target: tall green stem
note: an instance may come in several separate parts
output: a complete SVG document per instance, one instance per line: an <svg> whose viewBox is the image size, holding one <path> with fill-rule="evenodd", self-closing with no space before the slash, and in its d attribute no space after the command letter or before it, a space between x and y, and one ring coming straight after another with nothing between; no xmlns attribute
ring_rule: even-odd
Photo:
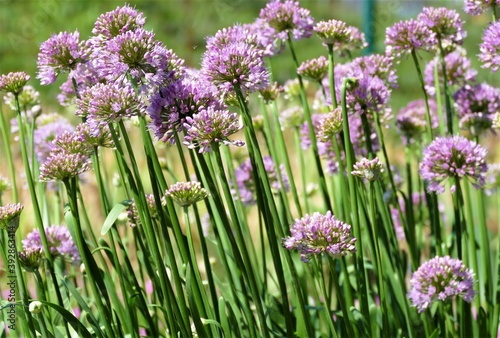
<svg viewBox="0 0 500 338"><path fill-rule="evenodd" d="M12 194L13 200L15 204L19 202L16 180L16 172L14 166L14 162L12 156L12 152L10 146L10 142L9 137L10 133L6 127L5 120L2 109L1 104L0 105L0 129L4 145L11 178ZM20 129L22 125L19 125Z"/></svg>
<svg viewBox="0 0 500 338"><path fill-rule="evenodd" d="M426 110L426 116L427 128L426 130L427 134L427 138L429 143L433 140L432 121L430 113L427 90L425 88L425 84L420 66L419 64L417 55L415 50L413 48L411 52L411 53L417 72L418 77L424 97L425 106Z"/></svg>

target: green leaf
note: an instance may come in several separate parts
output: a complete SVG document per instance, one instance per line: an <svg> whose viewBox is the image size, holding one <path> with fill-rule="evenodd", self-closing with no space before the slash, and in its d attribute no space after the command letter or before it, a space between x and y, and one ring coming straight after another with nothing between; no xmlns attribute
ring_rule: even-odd
<svg viewBox="0 0 500 338"><path fill-rule="evenodd" d="M109 213L105 221L101 230L101 235L105 235L114 224L117 219L123 211L125 211L130 204L131 204L131 200L125 200L114 206L110 212Z"/></svg>
<svg viewBox="0 0 500 338"><path fill-rule="evenodd" d="M91 334L87 329L73 314L62 307L56 304L51 303L46 301L39 300L41 303L50 307L57 311L64 319L67 323L71 325L76 332L78 333L79 337L87 338L94 338Z"/></svg>

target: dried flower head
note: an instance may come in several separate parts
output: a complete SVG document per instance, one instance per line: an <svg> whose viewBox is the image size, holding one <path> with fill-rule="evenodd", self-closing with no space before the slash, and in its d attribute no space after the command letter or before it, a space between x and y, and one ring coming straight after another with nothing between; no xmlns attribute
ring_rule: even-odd
<svg viewBox="0 0 500 338"><path fill-rule="evenodd" d="M331 140L336 137L336 135L342 131L343 125L342 110L339 106L331 112L322 116L319 126L317 134L319 140L323 142L327 142Z"/></svg>
<svg viewBox="0 0 500 338"><path fill-rule="evenodd" d="M128 31L132 31L139 28L143 28L145 21L142 13L126 4L122 7L118 7L114 10L100 15L96 21L93 28L92 33L96 35L102 35L108 38L112 38Z"/></svg>
<svg viewBox="0 0 500 338"><path fill-rule="evenodd" d="M79 40L79 31L71 33L65 31L53 36L41 44L37 62L38 72L37 78L40 79L41 85L47 85L55 82L56 78L60 73L69 72L71 73L79 63L86 62L88 56L86 50Z"/></svg>
<svg viewBox="0 0 500 338"><path fill-rule="evenodd" d="M483 37L483 41L480 45L480 51L479 58L483 63L482 68L490 68L494 72L496 72L500 66L500 21L496 21L489 26L485 31Z"/></svg>
<svg viewBox="0 0 500 338"><path fill-rule="evenodd" d="M320 57L302 62L302 63L297 70L297 73L302 76L307 77L313 80L313 81L320 82L327 76L328 72L328 66L329 66L327 58L321 55Z"/></svg>
<svg viewBox="0 0 500 338"><path fill-rule="evenodd" d="M0 229L5 230L10 232L14 232L18 229L19 225L19 221L20 215L25 207L18 203L16 204L7 204L3 206L0 206Z"/></svg>
<svg viewBox="0 0 500 338"><path fill-rule="evenodd" d="M422 11L418 16L418 20L422 22L426 26L433 32L435 33L437 38L443 40L447 40L450 42L460 45L467 34L463 27L463 23L457 11L442 7L438 8L430 7L424 7Z"/></svg>
<svg viewBox="0 0 500 338"><path fill-rule="evenodd" d="M471 302L475 295L474 286L474 278L473 273L470 269L466 268L462 261L445 256L446 257L436 257L421 265L413 275L410 282L411 289L408 295L413 306L417 307L419 314L430 307L433 302L438 301L443 301L456 296L460 296L467 302Z"/></svg>
<svg viewBox="0 0 500 338"><path fill-rule="evenodd" d="M480 145L461 136L452 136L450 137L437 137L423 152L423 159L420 165L420 172L423 179L429 183L427 190L430 192L443 193L445 189L443 185L447 179L466 178L470 180L476 188L482 187L485 182L485 176L487 169L487 165L485 159L486 153L486 149ZM454 192L456 182L452 181L453 185L451 191Z"/></svg>
<svg viewBox="0 0 500 338"><path fill-rule="evenodd" d="M364 158L359 161L355 163L353 167L354 171L351 172L352 175L365 179L371 182L381 179L384 171L383 165L376 156L373 160L371 160Z"/></svg>
<svg viewBox="0 0 500 338"><path fill-rule="evenodd" d="M199 153L207 152L211 150L212 143L221 143L228 145L243 146L244 142L238 140L234 141L229 140L229 136L234 134L243 128L243 125L239 123L238 115L227 110L218 110L211 107L206 108L208 109L202 109L199 113L185 119L184 127L186 128L185 140L184 144L193 149L199 147Z"/></svg>
<svg viewBox="0 0 500 338"><path fill-rule="evenodd" d="M61 226L52 225L44 229L50 253L51 253L52 257L62 256L67 259L75 265L80 263L81 259L78 249L75 244L67 227L60 225ZM35 229L31 232L30 232L22 242L23 251L32 250L39 250L43 251L43 247L39 229Z"/></svg>
<svg viewBox="0 0 500 338"><path fill-rule="evenodd" d="M287 250L298 250L301 254L301 261L308 262L313 255L325 253L333 257L340 257L356 251L355 245L356 239L351 236L351 226L339 220L329 211L324 215L316 212L311 216L306 214L302 219L297 219L290 230L291 236L283 239L282 244Z"/></svg>
<svg viewBox="0 0 500 338"><path fill-rule="evenodd" d="M174 202L182 206L188 206L196 203L204 199L209 196L208 192L203 188L202 189L201 183L194 181L187 182L179 182L172 184L169 188L165 193L165 196L172 198Z"/></svg>
<svg viewBox="0 0 500 338"><path fill-rule="evenodd" d="M29 272L33 272L33 271L38 269L39 268L43 253L41 249L34 248L30 248L24 250L20 252L18 252L18 257L20 265L27 271Z"/></svg>
<svg viewBox="0 0 500 338"><path fill-rule="evenodd" d="M267 22L269 26L275 29L277 37L282 40L287 40L289 34L296 40L308 38L312 35L314 20L310 15L310 11L304 8L301 8L298 1L286 0L282 2L279 0L271 0L261 11L259 17Z"/></svg>
<svg viewBox="0 0 500 338"><path fill-rule="evenodd" d="M418 20L410 19L411 20L401 21L386 29L386 36L385 40L386 48L386 55L398 59L415 51L422 49L429 50L435 48L437 44L436 34L427 27L422 21Z"/></svg>
<svg viewBox="0 0 500 338"><path fill-rule="evenodd" d="M11 72L6 75L0 75L0 91L4 91L16 95L20 94L23 90L23 88L31 77L24 72Z"/></svg>

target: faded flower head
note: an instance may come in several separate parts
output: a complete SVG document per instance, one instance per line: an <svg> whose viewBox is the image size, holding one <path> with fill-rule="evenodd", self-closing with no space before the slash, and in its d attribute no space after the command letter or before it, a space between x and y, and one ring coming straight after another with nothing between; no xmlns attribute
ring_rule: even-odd
<svg viewBox="0 0 500 338"><path fill-rule="evenodd" d="M299 81L296 77L295 79L287 80L284 84L283 88L285 93L284 97L287 99L298 98L300 95L300 85ZM304 78L303 83L304 89L307 91L310 82L305 79Z"/></svg>
<svg viewBox="0 0 500 338"><path fill-rule="evenodd" d="M286 0L282 2L279 0L271 0L261 11L259 17L267 22L269 26L275 29L277 37L282 40L287 40L289 32L294 40L299 40L304 38L308 38L312 35L314 20L310 15L310 11L304 8L301 8L298 1Z"/></svg>
<svg viewBox="0 0 500 338"><path fill-rule="evenodd" d="M485 193L489 196L493 195L498 189L500 186L500 163L496 163L488 166L488 170L486 176Z"/></svg>
<svg viewBox="0 0 500 338"><path fill-rule="evenodd" d="M473 135L480 135L485 131L491 129L495 115L500 112L500 89L491 86L485 83L481 83L471 87L470 86L466 86L457 91L454 95L455 109L459 118L459 124L461 128L470 130Z"/></svg>
<svg viewBox="0 0 500 338"><path fill-rule="evenodd" d="M18 99L21 112L29 113L33 113L32 108L40 104L39 93L33 87L29 85L25 85L22 89L21 93L18 94ZM15 96L12 92L8 92L6 96L4 96L4 100L7 105L14 111L16 110Z"/></svg>
<svg viewBox="0 0 500 338"><path fill-rule="evenodd" d="M418 16L418 20L422 22L426 26L433 32L435 33L437 38L443 40L447 40L456 44L462 44L462 40L467 36L466 31L462 29L463 23L457 11L442 7L438 8L430 7L424 7L422 11Z"/></svg>
<svg viewBox="0 0 500 338"><path fill-rule="evenodd" d="M4 91L16 95L20 94L23 90L23 88L31 77L24 72L11 72L6 75L0 75L0 91Z"/></svg>
<svg viewBox="0 0 500 338"><path fill-rule="evenodd" d="M0 207L0 229L5 230L10 232L14 232L18 229L19 225L19 221L20 215L24 208L24 206L18 203L16 204L8 204Z"/></svg>
<svg viewBox="0 0 500 338"><path fill-rule="evenodd" d="M205 109L202 109L199 113L185 119L184 127L186 128L185 140L184 144L193 149L199 147L199 152L201 153L211 151L212 143L221 143L228 145L243 146L245 142L239 141L230 141L228 137L240 130L244 127L239 122L238 115L227 110L218 110L211 107Z"/></svg>
<svg viewBox="0 0 500 338"><path fill-rule="evenodd" d="M298 67L297 72L299 75L310 78L312 80L317 82L321 82L328 74L328 70L329 64L327 58L321 55L320 57L302 62L302 64Z"/></svg>
<svg viewBox="0 0 500 338"><path fill-rule="evenodd" d="M421 49L429 50L434 48L437 44L436 34L432 31L420 20L409 19L405 21L401 21L386 29L386 36L385 40L386 50L386 55L398 59L402 58L404 56L409 54L413 51L417 51Z"/></svg>
<svg viewBox="0 0 500 338"><path fill-rule="evenodd" d="M235 169L235 178L237 186L237 191L233 189L233 194L235 198L239 198L244 205L250 205L254 204L256 200L254 195L256 190L253 174L253 169L250 158L248 159ZM276 192L282 189L285 191L289 191L290 187L288 178L283 165L279 166L283 186L281 185L274 162L270 156L265 156L263 159L265 169L272 189Z"/></svg>
<svg viewBox="0 0 500 338"><path fill-rule="evenodd" d="M266 104L268 104L273 101L275 101L278 97L284 90L285 89L276 82L275 82L271 85L270 85L265 89L259 91L259 93L262 98Z"/></svg>
<svg viewBox="0 0 500 338"><path fill-rule="evenodd" d="M480 145L461 136L452 136L450 137L437 137L423 152L423 159L420 165L420 173L423 179L429 183L427 191L430 192L443 193L445 189L443 185L449 178L454 179L468 178L476 188L482 187L485 183L485 176L487 169L487 165L485 159L486 153L486 149ZM455 181L452 181L453 185L450 191L455 192Z"/></svg>
<svg viewBox="0 0 500 338"><path fill-rule="evenodd" d="M165 193L165 196L173 199L173 201L181 206L188 206L196 203L204 199L209 196L208 192L202 187L200 182L192 181L187 182L179 182L172 184L169 188Z"/></svg>
<svg viewBox="0 0 500 338"><path fill-rule="evenodd" d="M446 67L447 85L450 86L463 86L475 81L475 76L477 75L477 71L471 68L471 62L465 55L465 50L459 49L447 54L444 59ZM436 66L436 62L438 62L437 69L439 82L442 86L444 78L441 65L439 61L439 57L436 57L427 64L424 72L425 82L425 87L430 96L434 96L436 92L435 87L435 82L434 71Z"/></svg>
<svg viewBox="0 0 500 338"><path fill-rule="evenodd" d="M474 286L474 277L473 273L470 269L466 268L462 261L445 256L446 257L436 257L421 265L413 275L410 282L411 289L408 295L411 301L413 306L417 308L419 313L430 307L433 302L438 301L444 301L456 296L460 296L467 302L471 302L475 295Z"/></svg>
<svg viewBox="0 0 500 338"><path fill-rule="evenodd" d="M96 35L102 35L108 38L112 38L128 31L132 31L139 28L143 28L145 21L142 13L126 4L122 7L118 7L114 10L100 15L94 25L92 33Z"/></svg>
<svg viewBox="0 0 500 338"><path fill-rule="evenodd" d="M75 265L80 263L81 259L78 249L75 244L67 227L60 225L61 226L52 225L44 229L50 253L51 253L52 257L62 256L73 264ZM40 234L39 229L35 229L31 232L30 232L22 242L23 251L32 250L39 250L43 251L43 246Z"/></svg>
<svg viewBox="0 0 500 338"><path fill-rule="evenodd" d="M342 131L343 126L342 109L339 107L327 114L323 115L320 121L318 130L317 135L318 140L323 142L327 142L333 139L336 135Z"/></svg>
<svg viewBox="0 0 500 338"><path fill-rule="evenodd" d="M378 77L385 82L387 86L394 88L398 87L397 82L397 76L393 64L393 58L391 57L379 54L370 54L372 55L358 57L353 60L350 65L352 68L349 76L354 76L361 74L368 76Z"/></svg>
<svg viewBox="0 0 500 338"><path fill-rule="evenodd" d="M88 57L87 52L79 40L79 31L71 33L65 31L53 36L41 44L37 62L38 72L37 78L40 79L41 85L47 85L55 82L56 78L60 73L71 72L75 69L78 64L86 61Z"/></svg>
<svg viewBox="0 0 500 338"><path fill-rule="evenodd" d="M469 14L474 16L479 15L488 10L489 9L495 10L495 6L496 6L500 5L500 0L465 0L464 7L464 11Z"/></svg>
<svg viewBox="0 0 500 338"><path fill-rule="evenodd" d="M359 31L359 29L353 26L347 26L345 22L337 20L331 20L327 21L320 21L314 26L314 30L325 45L332 45L334 50L340 53L341 56L345 56L353 50L365 48L367 45L364 34Z"/></svg>
<svg viewBox="0 0 500 338"><path fill-rule="evenodd" d="M482 68L490 68L494 72L496 72L500 66L500 21L496 21L489 26L485 31L483 37L483 41L480 45L480 51L479 58L483 63Z"/></svg>
<svg viewBox="0 0 500 338"><path fill-rule="evenodd" d="M263 55L269 57L281 53L285 46L282 40L276 38L276 30L269 25L267 21L257 17L254 23L242 25L247 30L249 34L255 36L255 42L259 49L263 50Z"/></svg>
<svg viewBox="0 0 500 338"><path fill-rule="evenodd" d="M66 119L59 115L45 114L47 115L41 115L37 122L37 128L34 132L34 149L37 160L41 163L45 162L54 146L53 140L59 135L67 131L73 131L74 127Z"/></svg>
<svg viewBox="0 0 500 338"><path fill-rule="evenodd" d="M282 129L287 129L300 128L303 123L304 123L305 119L304 111L301 106L294 105L294 106L280 112L279 115L279 119Z"/></svg>
<svg viewBox="0 0 500 338"><path fill-rule="evenodd" d="M365 158L361 159L361 160L354 164L353 168L354 170L351 174L358 177L363 178L371 182L381 179L384 171L383 165L377 157L372 160Z"/></svg>
<svg viewBox="0 0 500 338"><path fill-rule="evenodd" d="M18 257L20 265L27 271L29 272L33 272L33 271L38 269L43 255L43 251L40 249L33 248L29 248L24 250L20 252L18 252Z"/></svg>
<svg viewBox="0 0 500 338"><path fill-rule="evenodd" d="M397 115L396 124L398 131L401 135L405 144L411 143L419 140L420 136L426 132L428 124L427 123L425 102L422 98L418 100L412 101L406 106L402 108ZM437 107L434 100L429 100L429 111L431 119L431 128L437 128L439 123L437 113Z"/></svg>
<svg viewBox="0 0 500 338"><path fill-rule="evenodd" d="M307 215L300 219L296 219L290 230L291 236L283 239L282 244L287 250L298 250L301 254L301 260L305 262L309 261L313 255L325 253L333 257L340 257L356 251L355 245L356 239L351 234L351 226L339 220L329 211L324 215L316 212L311 216Z"/></svg>

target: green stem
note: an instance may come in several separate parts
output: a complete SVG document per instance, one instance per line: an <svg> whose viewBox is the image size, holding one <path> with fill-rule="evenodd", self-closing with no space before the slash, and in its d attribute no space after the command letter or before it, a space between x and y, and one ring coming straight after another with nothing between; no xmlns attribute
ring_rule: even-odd
<svg viewBox="0 0 500 338"><path fill-rule="evenodd" d="M330 329L329 336L334 337L338 337L336 327L335 329L335 324L332 313L330 311L330 299L326 290L324 273L323 271L323 267L321 263L321 256L315 256L314 259L316 267L316 271L318 274L318 282L323 298L324 308L321 312L323 316L323 320L326 321ZM348 318L346 316L345 321L348 321ZM349 336L352 337L354 336Z"/></svg>
<svg viewBox="0 0 500 338"><path fill-rule="evenodd" d="M337 103L336 93L335 86L335 82L334 67L335 69L334 58L333 45L331 44L327 45L328 49L329 71L329 80L330 92L332 103L333 109L337 108L338 104Z"/></svg>
<svg viewBox="0 0 500 338"><path fill-rule="evenodd" d="M425 88L425 84L420 66L418 60L416 52L413 48L411 52L411 53L417 72L418 77L424 97L425 106L426 110L427 134L427 141L430 143L433 139L432 122L428 100L428 96L427 92Z"/></svg>
<svg viewBox="0 0 500 338"><path fill-rule="evenodd" d="M445 104L447 120L447 130L449 135L453 135L453 119L451 102L450 97L448 90L448 78L446 69L445 56L444 50L442 46L441 36L438 34L438 44L440 55L440 59L442 71L445 100Z"/></svg>
<svg viewBox="0 0 500 338"><path fill-rule="evenodd" d="M5 120L2 109L2 105L0 103L0 129L2 136L3 141L5 148L5 152L7 159L11 178L12 194L13 200L15 204L19 202L16 180L16 172L14 166L14 162L12 156L12 151L11 151L9 138L10 132L6 127ZM18 127L21 128L21 126Z"/></svg>
<svg viewBox="0 0 500 338"><path fill-rule="evenodd" d="M306 169L304 152L301 146L300 136L298 128L294 128L294 135L295 149L298 154L298 159L300 168L302 188L302 193L304 200L305 213L309 213L311 211L307 189L307 174Z"/></svg>

